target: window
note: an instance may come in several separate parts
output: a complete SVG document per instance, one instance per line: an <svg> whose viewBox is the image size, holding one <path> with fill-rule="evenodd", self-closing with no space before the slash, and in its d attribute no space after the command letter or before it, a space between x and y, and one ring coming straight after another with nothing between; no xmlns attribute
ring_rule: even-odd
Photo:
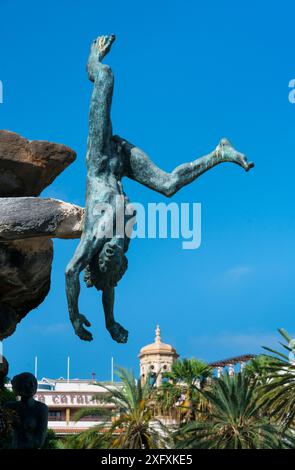
<svg viewBox="0 0 295 470"><path fill-rule="evenodd" d="M48 415L49 419L54 420L61 420L61 411L49 411Z"/></svg>
<svg viewBox="0 0 295 470"><path fill-rule="evenodd" d="M53 385L50 384L40 383L38 385L38 391L41 390L52 390L54 389Z"/></svg>

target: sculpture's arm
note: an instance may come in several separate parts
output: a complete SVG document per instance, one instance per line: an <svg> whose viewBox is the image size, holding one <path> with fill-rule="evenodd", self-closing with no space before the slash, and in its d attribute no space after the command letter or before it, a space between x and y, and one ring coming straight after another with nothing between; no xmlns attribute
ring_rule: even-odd
<svg viewBox="0 0 295 470"><path fill-rule="evenodd" d="M102 299L105 317L106 327L113 339L119 343L126 343L128 336L128 331L123 328L119 323L115 321L114 314L114 305L115 291L113 287L108 287L103 290Z"/></svg>
<svg viewBox="0 0 295 470"><path fill-rule="evenodd" d="M170 173L165 172L156 166L142 150L118 136L114 136L113 139L123 149L126 176L148 187L169 197L173 195L184 186L189 184L211 168L223 162L231 162L239 165L247 171L255 165L252 163L248 163L246 157L242 154L236 151L226 139L222 139L219 144L213 152L190 163L186 163L179 166Z"/></svg>
<svg viewBox="0 0 295 470"><path fill-rule="evenodd" d="M110 330L115 322L114 317L114 288L110 287L105 289L104 289L102 293L102 301L104 310L105 318L105 322L107 330Z"/></svg>

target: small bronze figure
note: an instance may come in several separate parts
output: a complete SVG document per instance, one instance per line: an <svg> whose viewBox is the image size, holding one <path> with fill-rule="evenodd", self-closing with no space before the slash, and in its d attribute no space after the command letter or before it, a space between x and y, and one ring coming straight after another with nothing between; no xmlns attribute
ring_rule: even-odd
<svg viewBox="0 0 295 470"><path fill-rule="evenodd" d="M48 407L44 404L38 401L33 398L37 390L37 379L30 373L22 373L12 378L12 385L14 394L20 397L20 401L6 403L5 408L14 411L14 417L12 425L12 442L11 447L15 449L36 449L41 448L44 443L46 437L48 420Z"/></svg>

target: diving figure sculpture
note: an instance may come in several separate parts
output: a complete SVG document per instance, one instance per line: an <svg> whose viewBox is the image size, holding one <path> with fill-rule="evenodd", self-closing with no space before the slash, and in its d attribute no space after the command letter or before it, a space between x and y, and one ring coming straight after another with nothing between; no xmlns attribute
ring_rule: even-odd
<svg viewBox="0 0 295 470"><path fill-rule="evenodd" d="M227 139L222 139L213 152L192 162L183 164L174 169L171 173L167 173L156 166L144 152L123 138L113 135L110 115L114 80L111 68L102 61L109 51L115 39L114 35L100 37L92 43L87 64L88 78L94 83L90 106L89 119L89 130L86 161L87 167L87 187L84 226L80 242L66 270L66 289L70 318L76 333L82 340L92 341L92 334L86 329L90 324L86 317L79 312L78 301L80 290L79 274L84 270L84 279L88 287L94 286L102 292L102 300L105 316L106 327L115 341L125 344L129 334L114 318L114 288L127 269L127 259L125 254L128 249L130 239L128 235L121 236L110 235L106 227L116 229L116 206L118 198L122 200L122 205L126 207L130 204L123 190L121 181L124 176L136 181L168 197L173 196L178 190L196 180L199 176L220 163L231 162L239 165L246 171L253 167L254 163L248 163L246 157L234 149ZM103 205L111 207L115 210L111 213L106 210L99 210ZM131 218L132 214L128 214L124 220L125 223Z"/></svg>

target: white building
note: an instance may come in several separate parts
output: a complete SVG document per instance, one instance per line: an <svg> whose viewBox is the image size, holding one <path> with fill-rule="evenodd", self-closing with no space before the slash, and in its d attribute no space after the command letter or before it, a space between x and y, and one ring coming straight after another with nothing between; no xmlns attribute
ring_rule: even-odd
<svg viewBox="0 0 295 470"><path fill-rule="evenodd" d="M49 420L48 427L53 430L59 435L73 434L78 433L91 427L105 422L105 416L88 416L75 423L74 416L77 411L83 408L112 407L99 400L99 395L106 393L105 385L108 389L117 388L123 385L119 382L102 382L102 386L97 384L96 380L64 379L55 379L43 378L38 384L38 389L35 398L44 403L49 407ZM158 387L162 382L162 377L163 373L170 371L173 363L179 356L175 349L170 345L162 342L159 325L157 326L155 341L141 349L139 354L140 362L140 376L143 383L148 376L154 376ZM213 368L217 370L217 375L220 376L225 368L229 369L230 375L235 373L234 367L238 364L242 366L249 360L255 356L252 355L245 355L209 364ZM93 401L94 395L98 397Z"/></svg>
<svg viewBox="0 0 295 470"><path fill-rule="evenodd" d="M93 426L101 424L105 421L105 416L88 416L76 422L73 417L77 411L83 408L112 407L99 400L99 395L106 393L105 386L111 389L120 387L122 383L116 382L102 382L102 386L97 384L96 380L65 379L61 378L57 379L43 378L38 384L38 389L35 398L39 401L45 403L49 408L49 428L55 431L58 435L62 435L78 433ZM158 386L162 380L162 373L171 370L172 363L177 359L178 355L175 349L171 346L161 342L160 329L157 325L155 342L142 348L139 355L140 359L140 371L141 379L144 381L148 374L155 374ZM98 396L97 399L93 400L93 395Z"/></svg>
<svg viewBox="0 0 295 470"><path fill-rule="evenodd" d="M38 384L38 389L35 398L39 401L45 403L49 408L49 418L48 427L60 435L78 433L92 426L100 424L105 420L105 416L89 416L75 422L74 417L75 413L82 408L112 407L103 403L99 399L99 395L106 393L106 389L92 381L88 380L72 379L73 380L43 378ZM110 389L120 387L121 384L117 382L102 382ZM98 399L93 399L94 395L98 395Z"/></svg>

